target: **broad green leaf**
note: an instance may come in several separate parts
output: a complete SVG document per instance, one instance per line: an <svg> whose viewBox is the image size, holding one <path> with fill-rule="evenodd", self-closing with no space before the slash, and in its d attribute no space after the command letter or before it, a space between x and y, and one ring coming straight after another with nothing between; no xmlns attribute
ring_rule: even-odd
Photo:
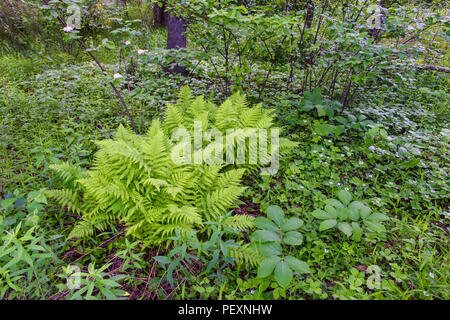
<svg viewBox="0 0 450 320"><path fill-rule="evenodd" d="M261 255L265 257L270 257L278 255L281 255L282 251L282 248L280 243L276 242L271 242L273 243L264 243L259 246L257 246L257 249L260 254Z"/></svg>
<svg viewBox="0 0 450 320"><path fill-rule="evenodd" d="M349 204L348 208L352 210L358 210L359 214L363 219L367 217L371 212L372 210L368 207L362 203L358 201L354 201Z"/></svg>
<svg viewBox="0 0 450 320"><path fill-rule="evenodd" d="M308 273L312 273L311 272L307 263L296 258L292 256L286 256L284 259L288 264L291 269L300 274Z"/></svg>
<svg viewBox="0 0 450 320"><path fill-rule="evenodd" d="M13 204L16 200L16 198L8 198L10 199L6 199L2 201L1 202L1 207L4 209L6 209Z"/></svg>
<svg viewBox="0 0 450 320"><path fill-rule="evenodd" d="M344 222L341 222L337 224L337 228L349 237L352 235L352 228L348 223Z"/></svg>
<svg viewBox="0 0 450 320"><path fill-rule="evenodd" d="M313 216L318 219L323 220L332 219L337 217L335 216L334 216L328 212L324 211L320 209L316 209L311 213L312 215Z"/></svg>
<svg viewBox="0 0 450 320"><path fill-rule="evenodd" d="M303 221L301 219L297 218L290 218L284 223L281 229L283 231L288 231L295 230L299 228L303 225Z"/></svg>
<svg viewBox="0 0 450 320"><path fill-rule="evenodd" d="M339 199L343 204L347 206L350 202L352 198L352 194L345 190L340 190L337 194L337 195Z"/></svg>
<svg viewBox="0 0 450 320"><path fill-rule="evenodd" d="M405 169L409 169L414 167L418 165L419 164L421 160L419 159L415 159L411 160L408 161L404 162L403 162L398 165L398 167L404 167Z"/></svg>
<svg viewBox="0 0 450 320"><path fill-rule="evenodd" d="M327 204L325 207L325 211L329 214L328 217L328 219L335 218L337 218L338 215L335 207L331 205Z"/></svg>
<svg viewBox="0 0 450 320"><path fill-rule="evenodd" d="M317 113L319 117L322 117L327 115L326 110L325 112L325 107L323 105L319 104L314 106L316 107L317 110Z"/></svg>
<svg viewBox="0 0 450 320"><path fill-rule="evenodd" d="M291 245L299 245L303 242L303 238L302 234L296 231L290 231L288 232L287 232L283 239L283 243L285 243Z"/></svg>
<svg viewBox="0 0 450 320"><path fill-rule="evenodd" d="M325 202L325 204L330 205L336 208L343 208L344 206L341 202L335 199L327 199L323 202Z"/></svg>
<svg viewBox="0 0 450 320"><path fill-rule="evenodd" d="M278 206L272 205L268 207L267 212L268 217L272 220L279 226L281 227L282 224L285 216L283 210Z"/></svg>
<svg viewBox="0 0 450 320"><path fill-rule="evenodd" d="M375 212L373 213L364 220L367 220L376 222L385 221L389 219L386 215L378 212Z"/></svg>
<svg viewBox="0 0 450 320"><path fill-rule="evenodd" d="M336 137L342 134L345 130L345 126L343 125L338 125L340 126L336 126L335 131L335 133L334 131Z"/></svg>
<svg viewBox="0 0 450 320"><path fill-rule="evenodd" d="M322 231L332 228L335 226L336 226L337 222L335 219L330 219L322 222L319 227L319 230Z"/></svg>
<svg viewBox="0 0 450 320"><path fill-rule="evenodd" d="M348 212L348 216L350 220L354 221L358 221L360 216L359 211L358 209L349 209Z"/></svg>
<svg viewBox="0 0 450 320"><path fill-rule="evenodd" d="M256 219L255 217L253 224L254 222L255 227L258 227L256 228L272 231L276 232L275 231L279 230L279 226L278 228L273 222L268 219L264 217L257 217Z"/></svg>
<svg viewBox="0 0 450 320"><path fill-rule="evenodd" d="M280 261L280 257L272 257L264 259L260 264L259 263L257 274L259 278L263 278L269 276L274 270L276 266Z"/></svg>
<svg viewBox="0 0 450 320"><path fill-rule="evenodd" d="M386 231L384 226L378 222L368 220L364 220L363 223L370 229L375 232L382 233L383 233Z"/></svg>
<svg viewBox="0 0 450 320"><path fill-rule="evenodd" d="M275 269L275 280L283 287L287 287L291 281L293 276L293 273L286 261L279 261L276 266Z"/></svg>
<svg viewBox="0 0 450 320"><path fill-rule="evenodd" d="M325 136L335 132L336 126L328 124L319 124L314 128L314 132L321 136Z"/></svg>
<svg viewBox="0 0 450 320"><path fill-rule="evenodd" d="M353 239L356 241L360 241L361 237L362 230L361 229L359 223L353 222L352 223L352 229Z"/></svg>
<svg viewBox="0 0 450 320"><path fill-rule="evenodd" d="M337 208L336 210L338 218L341 220L347 220L349 215L349 212L347 208Z"/></svg>
<svg viewBox="0 0 450 320"><path fill-rule="evenodd" d="M271 231L265 230L256 230L251 236L251 240L255 242L280 242L281 240L278 234L275 233Z"/></svg>

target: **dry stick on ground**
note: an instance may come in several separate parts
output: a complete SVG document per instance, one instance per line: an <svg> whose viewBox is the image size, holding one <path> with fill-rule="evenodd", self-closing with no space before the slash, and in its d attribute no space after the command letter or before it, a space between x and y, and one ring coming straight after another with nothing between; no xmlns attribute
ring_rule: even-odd
<svg viewBox="0 0 450 320"><path fill-rule="evenodd" d="M443 67L439 66L429 65L419 65L418 68L428 70L438 71L448 73L450 73L450 68Z"/></svg>
<svg viewBox="0 0 450 320"><path fill-rule="evenodd" d="M109 82L109 83L115 94L124 108L130 121L134 131L137 135L139 132L136 127L136 126L127 106L122 96L115 86L112 82ZM104 75L107 71L103 68L101 64L90 51L88 51L86 46L82 40L81 39L77 39L77 41L94 61L100 69ZM57 19L61 24L65 29L68 26L60 16L56 16ZM42 2L46 5L48 5L49 0L42 0Z"/></svg>

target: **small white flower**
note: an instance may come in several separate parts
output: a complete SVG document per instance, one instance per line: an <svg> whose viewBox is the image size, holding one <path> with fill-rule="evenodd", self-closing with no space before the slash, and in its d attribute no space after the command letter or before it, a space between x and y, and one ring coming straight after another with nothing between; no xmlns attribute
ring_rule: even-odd
<svg viewBox="0 0 450 320"><path fill-rule="evenodd" d="M345 154L341 154L342 157L345 157Z"/></svg>
<svg viewBox="0 0 450 320"><path fill-rule="evenodd" d="M69 32L73 30L73 28L69 26L67 26L62 29L66 32Z"/></svg>
<svg viewBox="0 0 450 320"><path fill-rule="evenodd" d="M146 50L140 49L139 50L138 48L137 53L140 55L146 52Z"/></svg>
<svg viewBox="0 0 450 320"><path fill-rule="evenodd" d="M349 188L347 187L346 186L345 191L349 191Z"/></svg>
<svg viewBox="0 0 450 320"><path fill-rule="evenodd" d="M331 185L333 185L333 182L331 181L328 183Z"/></svg>
<svg viewBox="0 0 450 320"><path fill-rule="evenodd" d="M369 174L368 177L371 178L374 176L371 174Z"/></svg>
<svg viewBox="0 0 450 320"><path fill-rule="evenodd" d="M425 296L429 296L429 294L425 291L423 291L423 292Z"/></svg>
<svg viewBox="0 0 450 320"><path fill-rule="evenodd" d="M375 152L375 146L372 145L371 147L370 145L368 149L373 152L374 150Z"/></svg>
<svg viewBox="0 0 450 320"><path fill-rule="evenodd" d="M365 184L361 185L364 187L367 185Z"/></svg>
<svg viewBox="0 0 450 320"><path fill-rule="evenodd" d="M126 41L125 44L127 46L131 44L131 42L130 41Z"/></svg>
<svg viewBox="0 0 450 320"><path fill-rule="evenodd" d="M119 79L123 77L121 74L117 73L116 74L115 73L113 77L115 78L113 79Z"/></svg>
<svg viewBox="0 0 450 320"><path fill-rule="evenodd" d="M434 274L430 272L429 274L430 278L433 278L434 280L435 276Z"/></svg>
<svg viewBox="0 0 450 320"><path fill-rule="evenodd" d="M337 186L341 186L341 183L337 183Z"/></svg>
<svg viewBox="0 0 450 320"><path fill-rule="evenodd" d="M359 164L362 165L365 163L363 161L359 161Z"/></svg>
<svg viewBox="0 0 450 320"><path fill-rule="evenodd" d="M330 252L326 249L324 249L324 253L327 253Z"/></svg>

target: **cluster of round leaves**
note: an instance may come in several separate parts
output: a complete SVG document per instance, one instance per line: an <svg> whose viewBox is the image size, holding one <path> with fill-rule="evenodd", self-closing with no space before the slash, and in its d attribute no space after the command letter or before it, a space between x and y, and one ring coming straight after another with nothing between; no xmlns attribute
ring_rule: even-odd
<svg viewBox="0 0 450 320"><path fill-rule="evenodd" d="M359 201L352 201L352 194L349 192L341 189L337 194L338 199L329 199L325 200L325 206L324 210L318 209L314 210L311 214L316 218L322 221L319 227L320 231L336 228L349 237L353 235L353 240L360 241L362 230L360 224L361 221L368 229L378 233L384 233L385 229L381 222L388 219L387 215L377 212L372 212L372 209Z"/></svg>
<svg viewBox="0 0 450 320"><path fill-rule="evenodd" d="M264 258L258 268L258 278L264 278L273 275L278 284L283 287L287 287L293 278L293 273L297 272L298 274L311 273L308 264L286 253L288 246L297 246L303 243L303 237L301 233L297 231L303 224L302 220L298 218L286 218L282 209L278 206L268 206L267 217L258 217L254 220L254 224L258 229L250 237L260 255Z"/></svg>

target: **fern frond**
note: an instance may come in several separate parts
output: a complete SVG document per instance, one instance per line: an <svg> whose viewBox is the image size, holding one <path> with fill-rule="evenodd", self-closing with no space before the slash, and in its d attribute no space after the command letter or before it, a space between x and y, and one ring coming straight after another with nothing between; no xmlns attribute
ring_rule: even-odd
<svg viewBox="0 0 450 320"><path fill-rule="evenodd" d="M236 215L226 218L223 222L223 224L231 228L237 229L241 231L247 231L253 228L254 228L254 223L253 225L254 217L247 215L243 214L241 215Z"/></svg>
<svg viewBox="0 0 450 320"><path fill-rule="evenodd" d="M68 189L64 189L62 190L49 190L45 191L45 195L56 200L62 207L67 207L70 211L79 213L83 210L81 210L81 205L79 199L79 195L77 191L75 191Z"/></svg>
<svg viewBox="0 0 450 320"><path fill-rule="evenodd" d="M245 263L251 266L257 266L262 260L262 258L257 251L256 251L247 245L243 245L239 247L234 247L230 248L230 256L234 258L243 263Z"/></svg>

